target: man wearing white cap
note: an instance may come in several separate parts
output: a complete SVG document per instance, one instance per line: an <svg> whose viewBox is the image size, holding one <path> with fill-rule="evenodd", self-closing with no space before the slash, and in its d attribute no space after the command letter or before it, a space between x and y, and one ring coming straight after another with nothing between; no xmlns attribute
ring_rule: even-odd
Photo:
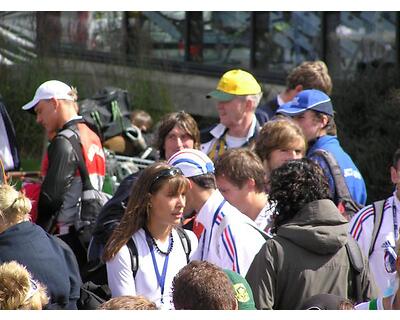
<svg viewBox="0 0 400 320"><path fill-rule="evenodd" d="M214 162L223 154L226 149L243 147L247 147L254 139L260 129L260 125L255 116L255 111L261 99L262 95L261 87L254 77L249 73L239 69L227 71L221 78L216 89L208 94L206 98L214 98L217 102L217 110L219 115L220 123L216 125L210 130L208 129L201 132L201 150L211 158Z"/></svg>
<svg viewBox="0 0 400 320"><path fill-rule="evenodd" d="M52 138L47 150L48 164L47 172L41 187L38 204L38 217L36 222L51 233L57 227L59 233L67 235L73 230L73 225L79 214L77 204L82 192L82 182L79 176L78 163L78 156L74 150L70 139L77 139L81 146L83 158L93 187L100 190L104 181L105 169L105 159L100 139L84 122L81 116L77 115L77 93L75 89L62 82L55 80L45 82L39 86L32 101L24 105L22 109L36 114L36 121L44 127L48 136Z"/></svg>
<svg viewBox="0 0 400 320"><path fill-rule="evenodd" d="M210 158L200 151L192 149L184 149L174 154L167 162L171 165L180 168L185 176L191 181L191 188L186 195L186 203L185 212L197 211L196 222L202 225L204 229L201 234L197 251L193 254L193 260L204 260L215 264L222 268L229 269L245 276L254 257L258 252L266 240L261 231L257 229L253 221L227 202L219 191L217 191L214 173L214 165Z"/></svg>

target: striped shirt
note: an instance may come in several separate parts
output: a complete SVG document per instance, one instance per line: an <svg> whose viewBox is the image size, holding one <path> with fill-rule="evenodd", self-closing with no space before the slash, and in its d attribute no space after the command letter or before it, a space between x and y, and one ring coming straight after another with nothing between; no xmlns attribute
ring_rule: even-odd
<svg viewBox="0 0 400 320"><path fill-rule="evenodd" d="M400 221L400 203L394 192L393 195L385 200L383 213L382 224L378 234L374 248L374 250L369 258L369 265L377 285L380 289L381 295L385 294L396 276L396 272L391 272L387 270L385 259L385 245L388 244L394 249L396 243L394 225L393 205L397 208L395 210L397 221ZM375 214L373 205L368 205L358 212L351 220L349 224L349 232L358 243L365 256L368 257L372 238L372 234L374 226Z"/></svg>
<svg viewBox="0 0 400 320"><path fill-rule="evenodd" d="M253 221L227 202L219 191L216 189L200 210L196 217L196 221L204 226L204 230L200 237L198 248L193 257L193 260L204 260L213 263L222 268L229 269L245 276L255 256L261 248L265 241L262 235L251 225L255 225Z"/></svg>

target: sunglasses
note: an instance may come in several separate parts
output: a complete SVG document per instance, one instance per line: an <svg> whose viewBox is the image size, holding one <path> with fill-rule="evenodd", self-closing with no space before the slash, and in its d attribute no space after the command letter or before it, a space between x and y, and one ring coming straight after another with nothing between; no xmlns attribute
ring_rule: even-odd
<svg viewBox="0 0 400 320"><path fill-rule="evenodd" d="M150 186L150 190L153 187L156 182L163 178L172 177L179 175L183 176L183 175L182 171L179 168L173 167L169 169L167 169L161 170L158 174L153 180Z"/></svg>

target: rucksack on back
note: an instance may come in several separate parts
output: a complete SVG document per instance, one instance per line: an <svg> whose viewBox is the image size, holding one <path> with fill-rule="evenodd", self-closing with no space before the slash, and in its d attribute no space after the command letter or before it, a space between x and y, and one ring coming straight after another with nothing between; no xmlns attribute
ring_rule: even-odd
<svg viewBox="0 0 400 320"><path fill-rule="evenodd" d="M127 128L131 126L130 115L130 103L127 91L119 88L111 87L106 87L96 93L92 98L79 101L79 114L82 115L88 125L98 134L102 141L104 141L112 137L122 134L125 130Z"/></svg>
<svg viewBox="0 0 400 320"><path fill-rule="evenodd" d="M334 201L338 208L340 212L348 221L360 210L364 207L364 206L356 202L352 197L350 193L337 161L336 160L333 155L325 150L318 149L313 152L311 156L317 155L323 158L327 164L334 180L336 197Z"/></svg>
<svg viewBox="0 0 400 320"><path fill-rule="evenodd" d="M83 100L79 102L79 113L91 129L97 133L101 140L104 146L117 153L130 156L141 156L148 148L147 144L142 134L140 129L132 124L130 118L131 107L127 91L119 88L111 87L106 87L96 93L92 98Z"/></svg>

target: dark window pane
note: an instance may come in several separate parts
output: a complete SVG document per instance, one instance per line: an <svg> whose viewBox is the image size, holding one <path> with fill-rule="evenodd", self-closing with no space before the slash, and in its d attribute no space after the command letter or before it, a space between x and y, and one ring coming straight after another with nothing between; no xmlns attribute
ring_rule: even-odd
<svg viewBox="0 0 400 320"><path fill-rule="evenodd" d="M318 12L256 12L255 15L256 40L255 45L255 61L257 69L262 69L265 73L272 72L280 73L289 71L294 67L306 60L316 60L321 58L321 14Z"/></svg>
<svg viewBox="0 0 400 320"><path fill-rule="evenodd" d="M250 59L250 12L209 12L203 12L203 44L202 59L204 64L222 65L226 65L245 68L248 68Z"/></svg>
<svg viewBox="0 0 400 320"><path fill-rule="evenodd" d="M357 70L365 68L370 65L385 64L395 63L395 47L396 29L395 25L396 17L396 12L340 12L337 17L332 17L330 20L328 41L330 47L334 49L329 58L330 71L336 76L342 77L352 73Z"/></svg>

